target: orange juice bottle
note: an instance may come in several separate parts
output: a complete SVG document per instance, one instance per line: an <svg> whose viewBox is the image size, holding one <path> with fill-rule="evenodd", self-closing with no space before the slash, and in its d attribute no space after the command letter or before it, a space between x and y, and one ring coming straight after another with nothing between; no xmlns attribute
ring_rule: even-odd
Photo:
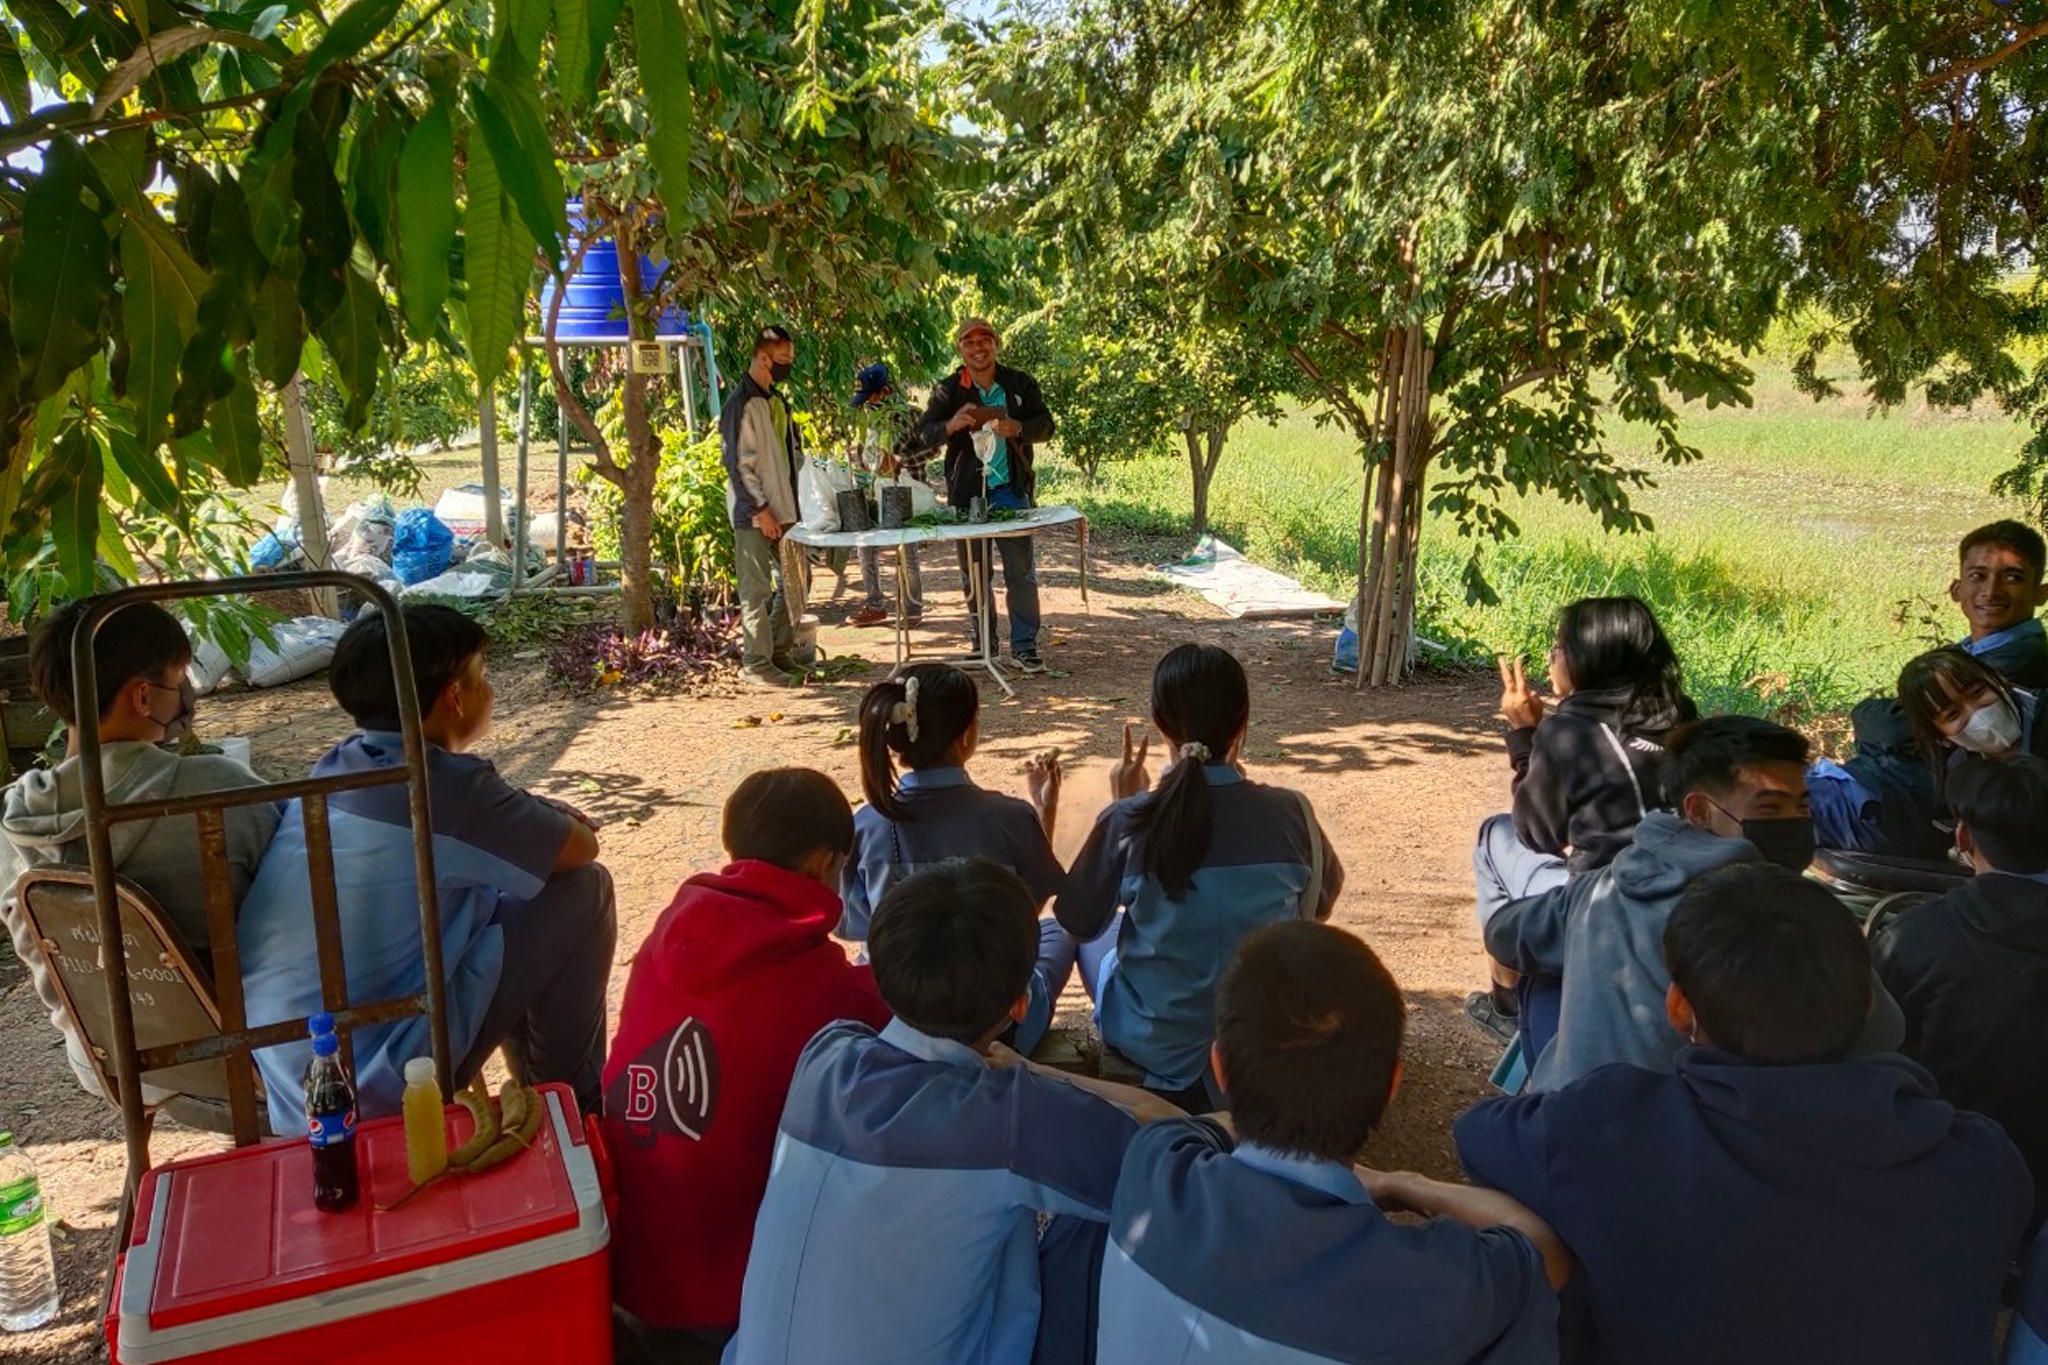
<svg viewBox="0 0 2048 1365"><path fill-rule="evenodd" d="M406 1142L408 1179L417 1187L443 1172L448 1164L447 1130L443 1104L433 1059L429 1057L409 1060L404 1067L405 1086L401 1104Z"/></svg>

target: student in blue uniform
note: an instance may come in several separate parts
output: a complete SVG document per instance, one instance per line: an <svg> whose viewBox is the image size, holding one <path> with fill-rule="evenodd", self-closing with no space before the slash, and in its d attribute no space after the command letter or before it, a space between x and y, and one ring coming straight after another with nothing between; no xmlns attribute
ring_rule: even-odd
<svg viewBox="0 0 2048 1365"><path fill-rule="evenodd" d="M1406 1365L1532 1365L1557 1359L1557 1296L1571 1266L1562 1242L1528 1210L1498 1192L1353 1167L1398 1085L1405 1008L1399 988L1367 944L1332 926L1294 922L1266 926L1246 938L1220 987L1214 1069L1229 1098L1233 1129L1211 1119L1189 1118L1150 1126L1132 1142L1117 1190L1102 1278L1098 1360L1126 1365L1310 1365L1314 1362L1402 1361ZM1420 1226L1389 1222L1392 1208L1432 1216Z"/></svg>
<svg viewBox="0 0 2048 1365"><path fill-rule="evenodd" d="M1931 1076L1901 1055L1850 1056L1873 1004L1869 951L1853 916L1823 887L1781 867L1740 861L1692 880L1664 928L1667 1020L1686 1046L1670 1074L1622 1064L1604 1067L1554 1093L1481 1102L1454 1126L1459 1154L1471 1177L1523 1201L1556 1230L1578 1259L1594 1345L1589 1358L1604 1365L1800 1365L1821 1361L1879 1365L1961 1365L1989 1358L2002 1284L2028 1220L2032 1185L2020 1154L1994 1122L1938 1099Z"/></svg>
<svg viewBox="0 0 2048 1365"><path fill-rule="evenodd" d="M606 991L617 937L614 892L591 820L560 802L513 787L474 748L492 729L496 698L486 672L487 633L463 613L437 604L406 604L403 615L426 750L449 1036L457 1084L467 1083L501 1045L512 1075L525 1083L564 1081L587 1113L599 1108L605 1045ZM425 972L407 787L397 783L337 792L328 801L335 885L350 998L362 1002L411 995L424 989ZM252 1025L302 1019L324 1008L313 925L302 802L291 802L239 912L238 930L247 1016ZM361 728L314 764L314 778L371 772L404 764L388 642L381 614L366 611L338 642L328 680L336 700ZM354 1028L355 1090L362 1118L397 1113L406 1061L430 1053L427 1017L414 1015ZM303 1079L311 1044L302 1039L256 1052L274 1133L302 1131Z"/></svg>
<svg viewBox="0 0 2048 1365"><path fill-rule="evenodd" d="M842 1020L821 1030L799 1059L782 1119L743 1288L739 1330L725 1356L727 1365L1019 1365L1032 1360L1079 1361L1076 1349L1040 1344L1082 1342L1117 1171L1139 1121L1173 1113L1165 1103L1134 1089L1042 1071L994 1042L1024 1011L1038 939L1032 895L1009 870L979 859L941 864L895 884L876 909L869 942L876 984L895 1017L882 1031ZM1041 1241L1039 1215L1054 1215Z"/></svg>
<svg viewBox="0 0 2048 1365"><path fill-rule="evenodd" d="M1213 645L1185 644L1169 652L1154 670L1152 717L1176 757L1155 791L1144 792L1146 739L1133 751L1127 729L1124 760L1111 782L1117 800L1101 814L1054 908L1060 924L1083 943L1079 959L1106 1043L1146 1072L1146 1086L1195 1110L1210 1108L1216 1091L1204 1080L1214 1033L1214 986L1242 938L1264 924L1298 918L1326 919L1343 882L1342 866L1303 795L1247 781L1238 763L1249 719L1249 688L1243 668L1229 652Z"/></svg>
<svg viewBox="0 0 2048 1365"><path fill-rule="evenodd" d="M1030 803L976 786L965 768L978 744L979 689L971 676L950 665L932 663L909 666L900 677L871 686L861 703L859 736L861 775L867 804L855 814L855 846L842 874L840 937L865 941L873 906L903 877L953 858L986 857L1017 872L1038 908L1057 893L1065 877L1049 842L1057 819L1061 771L1055 753L1038 754L1026 763ZM1031 984L1031 1007L1011 1043L1028 1056L1046 1032L1058 997L1072 969L1078 944L1052 918L1039 919L1040 949Z"/></svg>

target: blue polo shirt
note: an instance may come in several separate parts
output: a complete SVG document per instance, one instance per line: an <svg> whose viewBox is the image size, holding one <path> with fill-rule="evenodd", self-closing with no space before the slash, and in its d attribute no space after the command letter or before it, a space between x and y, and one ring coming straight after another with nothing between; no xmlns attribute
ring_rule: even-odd
<svg viewBox="0 0 2048 1365"><path fill-rule="evenodd" d="M739 1330L723 1357L728 1365L1020 1365L1032 1358L1039 1314L1038 1214L1051 1212L1106 1222L1124 1152L1138 1126L1125 1112L1067 1082L1021 1067L993 1068L967 1045L922 1034L898 1018L879 1032L844 1020L823 1028L798 1060L780 1127L743 1288Z"/></svg>
<svg viewBox="0 0 2048 1365"><path fill-rule="evenodd" d="M838 932L841 937L864 942L874 907L893 884L916 872L954 858L986 857L1016 871L1040 906L1058 892L1065 878L1034 809L1024 800L979 788L962 767L940 767L903 773L897 791L912 818L896 822L866 804L855 813L855 843L841 879L843 910Z"/></svg>
<svg viewBox="0 0 2048 1365"><path fill-rule="evenodd" d="M471 1049L504 965L503 935L496 918L501 902L528 900L540 892L569 833L570 816L505 782L488 760L428 745L426 750L450 1043L457 1060ZM398 784L334 793L328 802L339 917L351 1000L362 1003L420 992L426 985L407 788ZM323 1009L312 911L302 802L291 801L240 909L237 936L243 966L246 1012L251 1025L304 1018ZM431 1055L427 1018L421 1014L356 1029L352 1034L358 1112L364 1118L397 1112L406 1060ZM311 1043L304 1040L256 1052L274 1133L303 1130L303 1081ZM402 739L396 732L364 731L337 745L314 765L312 776L324 777L403 765Z"/></svg>
<svg viewBox="0 0 2048 1365"><path fill-rule="evenodd" d="M1143 868L1144 833L1134 826L1134 816L1152 796L1147 792L1113 804L1100 815L1054 907L1060 926L1085 943L1106 931L1123 908L1114 960L1097 992L1098 1020L1106 1042L1148 1073L1148 1084L1165 1089L1183 1089L1201 1080L1214 1037L1215 987L1239 943L1257 927L1302 917L1310 875L1311 836L1303 803L1294 792L1248 781L1227 763L1203 766L1213 805L1209 847L1184 896L1177 902ZM1322 836L1323 878L1314 917L1326 918L1342 885L1343 869L1327 835Z"/></svg>
<svg viewBox="0 0 2048 1365"><path fill-rule="evenodd" d="M2001 1289L2031 1211L2031 1183L2022 1157L1994 1122L1939 1100L1927 1072L1896 1054L1816 1065L1762 1066L1700 1045L1682 1050L1670 1075L1619 1064L1603 1067L1550 1094L1483 1101L1455 1122L1458 1152L1470 1176L1525 1203L1566 1241L1580 1264L1567 1298L1585 1297L1594 1365L1718 1365L1829 1361L1874 1365L1972 1365L1990 1358Z"/></svg>
<svg viewBox="0 0 2048 1365"><path fill-rule="evenodd" d="M1545 1365L1558 1359L1557 1303L1535 1244L1512 1228L1475 1230L1443 1218L1412 1226L1388 1221L1347 1164L1232 1141L1210 1120L1193 1119L1149 1125L1132 1143L1116 1194L1102 1276L1098 1360L1125 1365L1352 1365Z"/></svg>

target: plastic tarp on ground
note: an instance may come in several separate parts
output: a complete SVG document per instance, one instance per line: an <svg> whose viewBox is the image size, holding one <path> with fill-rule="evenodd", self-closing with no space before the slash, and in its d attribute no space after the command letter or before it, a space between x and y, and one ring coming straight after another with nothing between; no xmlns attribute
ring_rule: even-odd
<svg viewBox="0 0 2048 1365"><path fill-rule="evenodd" d="M1344 603L1308 589L1289 577L1248 560L1235 548L1211 535L1204 535L1188 558L1176 563L1156 566L1156 573L1177 585L1190 589L1238 619L1268 619L1312 616L1343 611Z"/></svg>

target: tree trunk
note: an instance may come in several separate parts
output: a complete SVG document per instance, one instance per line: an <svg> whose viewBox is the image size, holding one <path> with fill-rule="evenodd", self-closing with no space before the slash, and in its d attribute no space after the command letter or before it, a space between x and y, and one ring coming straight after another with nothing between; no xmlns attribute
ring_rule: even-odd
<svg viewBox="0 0 2048 1365"><path fill-rule="evenodd" d="M1219 465L1230 427L1230 423L1215 423L1203 428L1190 425L1182 430L1189 461L1192 483L1192 505L1191 532L1197 542L1208 532L1209 498L1215 472Z"/></svg>
<svg viewBox="0 0 2048 1365"><path fill-rule="evenodd" d="M629 363L622 390L623 423L627 457L622 485L621 564L622 603L626 629L634 634L651 629L655 623L651 554L654 513L653 497L663 445L649 418L647 403L648 375L634 372ZM630 219L620 219L616 235L618 264L629 334L637 339L649 332L645 315L637 236Z"/></svg>
<svg viewBox="0 0 2048 1365"><path fill-rule="evenodd" d="M621 584L625 628L635 634L651 629L655 622L651 555L654 512L654 490L663 446L649 419L646 404L647 375L629 373L624 380L623 403L627 452L621 525Z"/></svg>
<svg viewBox="0 0 2048 1365"><path fill-rule="evenodd" d="M1365 582L1361 590L1359 685L1381 686L1400 681L1411 668L1422 486L1432 434L1429 379L1435 356L1424 340L1421 321L1410 321L1391 336L1382 375L1376 487L1377 494Z"/></svg>

